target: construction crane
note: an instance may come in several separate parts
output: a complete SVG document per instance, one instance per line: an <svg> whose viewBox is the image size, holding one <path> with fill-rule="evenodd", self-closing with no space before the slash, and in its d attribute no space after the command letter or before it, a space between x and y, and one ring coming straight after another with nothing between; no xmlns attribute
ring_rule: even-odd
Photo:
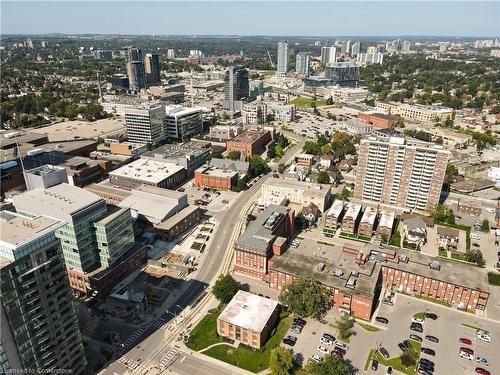
<svg viewBox="0 0 500 375"><path fill-rule="evenodd" d="M271 56L269 51L267 51L268 56L271 64L271 66L273 69L275 65L274 64Z"/></svg>

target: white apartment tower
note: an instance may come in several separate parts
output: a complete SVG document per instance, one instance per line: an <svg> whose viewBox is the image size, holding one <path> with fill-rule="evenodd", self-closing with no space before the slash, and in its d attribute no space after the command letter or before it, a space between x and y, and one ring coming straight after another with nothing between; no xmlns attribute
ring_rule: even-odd
<svg viewBox="0 0 500 375"><path fill-rule="evenodd" d="M280 41L282 42L278 42L277 63L277 75L280 76L285 76L288 71L288 43L285 41Z"/></svg>
<svg viewBox="0 0 500 375"><path fill-rule="evenodd" d="M149 143L153 144L162 141L165 137L164 125L165 111L163 105L153 106L144 105L145 106L132 109L126 109L124 112L126 129L127 133L127 138L129 142L142 143Z"/></svg>
<svg viewBox="0 0 500 375"><path fill-rule="evenodd" d="M337 48L332 46L326 46L321 48L321 61L326 64L329 64L337 62L336 61L337 52Z"/></svg>
<svg viewBox="0 0 500 375"><path fill-rule="evenodd" d="M433 210L438 203L450 153L440 146L418 143L406 144L404 138L393 137L388 141L383 141L372 138L365 139L361 141L359 153L358 168L354 193L354 198L394 206L427 211Z"/></svg>

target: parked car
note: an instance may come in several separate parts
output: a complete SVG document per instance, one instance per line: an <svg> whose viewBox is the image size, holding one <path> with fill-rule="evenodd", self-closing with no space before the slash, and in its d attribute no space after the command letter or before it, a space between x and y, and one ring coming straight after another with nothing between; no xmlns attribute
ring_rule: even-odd
<svg viewBox="0 0 500 375"><path fill-rule="evenodd" d="M425 362L421 362L419 366L419 368L421 368L425 370L426 371L430 372L434 372L434 365L432 365L429 363Z"/></svg>
<svg viewBox="0 0 500 375"><path fill-rule="evenodd" d="M334 342L336 341L336 339L333 335L326 333L325 334L324 332L323 337L328 339Z"/></svg>
<svg viewBox="0 0 500 375"><path fill-rule="evenodd" d="M421 353L422 352L428 355L435 356L435 350L425 347L422 347L421 349Z"/></svg>
<svg viewBox="0 0 500 375"><path fill-rule="evenodd" d="M311 359L312 360L315 362L319 363L323 362L323 358L318 355L317 356L316 354L312 356Z"/></svg>
<svg viewBox="0 0 500 375"><path fill-rule="evenodd" d="M389 322L387 318L378 316L374 319L378 322L384 324L388 324Z"/></svg>
<svg viewBox="0 0 500 375"><path fill-rule="evenodd" d="M473 355L472 355L468 353L463 351L459 351L459 357L470 360L473 360Z"/></svg>
<svg viewBox="0 0 500 375"><path fill-rule="evenodd" d="M290 346L294 346L297 340L298 339L294 336L288 335L281 341L285 344Z"/></svg>
<svg viewBox="0 0 500 375"><path fill-rule="evenodd" d="M389 367L387 367L386 371L386 375L392 375L393 373L393 369L390 365Z"/></svg>
<svg viewBox="0 0 500 375"><path fill-rule="evenodd" d="M387 359L390 357L388 351L383 347L381 347L380 346L379 351L384 358Z"/></svg>
<svg viewBox="0 0 500 375"><path fill-rule="evenodd" d="M475 372L483 375L488 375L492 374L487 370L479 367L476 367L475 370Z"/></svg>
<svg viewBox="0 0 500 375"><path fill-rule="evenodd" d="M411 339L415 341L421 342L423 341L421 337L417 335L413 334L410 334L410 339Z"/></svg>
<svg viewBox="0 0 500 375"><path fill-rule="evenodd" d="M434 362L426 358L421 358L420 361L420 363L424 363L433 367L434 367Z"/></svg>
<svg viewBox="0 0 500 375"><path fill-rule="evenodd" d="M472 343L472 341L470 339L466 338L460 338L459 341L460 342L467 345L471 345Z"/></svg>
<svg viewBox="0 0 500 375"><path fill-rule="evenodd" d="M474 353L474 351L472 349L464 347L461 347L460 350L462 352L464 352L468 354L473 355Z"/></svg>
<svg viewBox="0 0 500 375"><path fill-rule="evenodd" d="M303 327L306 325L306 321L303 319L299 317L298 317L294 318L294 319L292 324L295 325Z"/></svg>
<svg viewBox="0 0 500 375"><path fill-rule="evenodd" d="M440 342L438 341L440 340L436 337L431 335L426 335L425 338L430 341L436 343Z"/></svg>
<svg viewBox="0 0 500 375"><path fill-rule="evenodd" d="M332 354L338 355L339 356L343 358L343 357L346 353L346 351L338 347L336 347L332 350Z"/></svg>
<svg viewBox="0 0 500 375"><path fill-rule="evenodd" d="M471 233L470 236L470 238L476 240L480 240L480 236L474 233Z"/></svg>
<svg viewBox="0 0 500 375"><path fill-rule="evenodd" d="M479 247L481 246L477 243L475 242L471 244L473 245L471 246L475 247Z"/></svg>
<svg viewBox="0 0 500 375"><path fill-rule="evenodd" d="M398 343L398 347L402 350L400 351L406 352L406 351L408 348L402 343Z"/></svg>
<svg viewBox="0 0 500 375"><path fill-rule="evenodd" d="M411 327L410 325L410 330L412 330L416 332L422 333L423 331L423 329L421 325L412 325Z"/></svg>
<svg viewBox="0 0 500 375"><path fill-rule="evenodd" d="M320 342L323 344L328 345L332 345L333 343L334 342L329 339L325 337L321 337Z"/></svg>
<svg viewBox="0 0 500 375"><path fill-rule="evenodd" d="M289 329L292 331L298 334L300 334L302 330L302 327L294 325L291 325L293 326Z"/></svg>
<svg viewBox="0 0 500 375"><path fill-rule="evenodd" d="M393 302L389 299L388 298L384 298L383 300L382 298L382 303L390 306L393 306Z"/></svg>
<svg viewBox="0 0 500 375"><path fill-rule="evenodd" d="M346 351L348 350L348 345L342 342L337 342L335 345L335 347L343 350Z"/></svg>
<svg viewBox="0 0 500 375"><path fill-rule="evenodd" d="M424 320L419 318L412 318L411 322L413 323L417 323L421 325L422 325L424 324Z"/></svg>
<svg viewBox="0 0 500 375"><path fill-rule="evenodd" d="M487 334L483 332L478 332L476 336L478 339L487 342L491 342L491 337Z"/></svg>
<svg viewBox="0 0 500 375"><path fill-rule="evenodd" d="M431 320L436 320L438 319L438 315L434 313L426 312L428 313L425 313L426 318L433 319Z"/></svg>
<svg viewBox="0 0 500 375"><path fill-rule="evenodd" d="M377 360L373 360L372 362L372 366L371 367L372 371L377 371L378 367L378 362Z"/></svg>
<svg viewBox="0 0 500 375"><path fill-rule="evenodd" d="M488 366L490 366L490 362L485 358L483 357L477 356L475 359L476 362L483 365Z"/></svg>
<svg viewBox="0 0 500 375"><path fill-rule="evenodd" d="M330 351L326 348L322 346L318 346L317 350L318 348L318 352L319 351L324 354L328 354L329 352Z"/></svg>

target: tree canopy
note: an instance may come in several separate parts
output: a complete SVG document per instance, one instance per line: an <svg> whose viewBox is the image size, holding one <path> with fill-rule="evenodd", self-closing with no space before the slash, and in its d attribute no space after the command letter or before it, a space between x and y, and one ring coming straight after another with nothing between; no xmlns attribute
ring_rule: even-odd
<svg viewBox="0 0 500 375"><path fill-rule="evenodd" d="M327 355L322 362L318 363L314 361L310 360L307 364L305 368L308 374L315 375L349 375L350 373L349 367L344 360L337 356L331 355Z"/></svg>
<svg viewBox="0 0 500 375"><path fill-rule="evenodd" d="M237 282L233 277L228 274L224 275L221 275L215 283L212 289L212 292L219 301L228 304L237 292L239 288L239 284Z"/></svg>
<svg viewBox="0 0 500 375"><path fill-rule="evenodd" d="M325 314L329 303L329 298L330 298L328 289L319 282L311 277L301 273L291 284L286 285L282 290L279 298L280 302L289 307L289 310L300 316L318 318Z"/></svg>
<svg viewBox="0 0 500 375"><path fill-rule="evenodd" d="M271 351L269 362L269 367L273 375L289 375L293 374L296 367L295 357L292 350L285 348L281 346L278 346Z"/></svg>

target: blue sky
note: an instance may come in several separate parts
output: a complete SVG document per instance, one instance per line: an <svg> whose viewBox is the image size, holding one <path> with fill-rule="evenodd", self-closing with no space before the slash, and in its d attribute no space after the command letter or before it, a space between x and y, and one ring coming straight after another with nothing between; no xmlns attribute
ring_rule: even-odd
<svg viewBox="0 0 500 375"><path fill-rule="evenodd" d="M68 1L1 1L1 34L75 33L185 35L265 35L288 36L332 36L433 35L456 36L500 36L500 2L464 1L401 1L395 2L353 1L347 2L335 1L321 2L287 1L266 2L262 1L247 2L241 1L185 1L181 2L167 1L142 2L124 1L94 2Z"/></svg>

